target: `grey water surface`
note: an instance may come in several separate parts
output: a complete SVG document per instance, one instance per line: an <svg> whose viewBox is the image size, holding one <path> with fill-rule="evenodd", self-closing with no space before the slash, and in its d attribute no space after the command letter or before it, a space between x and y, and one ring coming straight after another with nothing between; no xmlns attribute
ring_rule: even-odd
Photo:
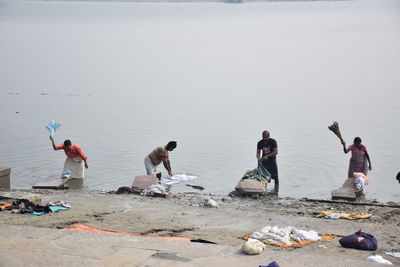
<svg viewBox="0 0 400 267"><path fill-rule="evenodd" d="M355 136L360 136L370 153L373 168L369 175L372 183L368 188L367 198L383 201L400 201L400 186L394 178L400 170L400 104L400 3L396 0L274 2L233 4L215 3L158 3L0 0L0 165L12 167L12 188L27 188L51 175L61 173L65 156L62 151L53 151L44 125L53 119L63 124L54 137L59 144L68 138L82 147L87 155L89 167L86 173L85 185L88 189L109 190L131 184L134 176L145 173L143 158L155 147L176 139L179 147L170 154L174 173L185 173L198 176L197 180L190 183L206 187L205 192L226 193L231 191L245 171L256 167L256 144L266 128L277 141L279 148L278 160L280 179L279 196L329 198L331 190L341 185L346 177L349 155L344 155L339 140L326 128L334 120L338 120L348 146ZM171 190L194 190L189 187L179 186Z"/></svg>

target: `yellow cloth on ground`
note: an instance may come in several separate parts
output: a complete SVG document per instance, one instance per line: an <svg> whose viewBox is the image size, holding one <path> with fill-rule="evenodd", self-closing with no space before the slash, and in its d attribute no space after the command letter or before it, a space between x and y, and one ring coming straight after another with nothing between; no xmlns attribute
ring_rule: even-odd
<svg viewBox="0 0 400 267"><path fill-rule="evenodd" d="M291 247L292 248L300 248L307 244L311 243L320 242L324 242L329 241L336 237L340 237L344 235L330 234L320 234L318 235L322 238L319 240L303 240L298 242L290 239L291 245L286 244L284 243L278 242L260 241L266 244L282 247L287 248ZM246 240L248 240L252 234L250 233L239 238Z"/></svg>
<svg viewBox="0 0 400 267"><path fill-rule="evenodd" d="M350 220L363 219L367 219L371 217L373 215L360 212L352 212L338 211L326 210L314 216L315 217L319 218L323 217L329 219L346 219Z"/></svg>

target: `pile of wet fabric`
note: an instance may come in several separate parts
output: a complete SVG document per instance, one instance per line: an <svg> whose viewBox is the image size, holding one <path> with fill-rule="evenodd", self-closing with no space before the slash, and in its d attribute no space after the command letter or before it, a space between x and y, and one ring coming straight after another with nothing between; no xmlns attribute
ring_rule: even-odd
<svg viewBox="0 0 400 267"><path fill-rule="evenodd" d="M350 220L363 219L367 219L371 217L372 215L373 214L369 214L360 212L353 212L339 211L325 210L313 216L319 218L332 219L336 220L337 219L346 219Z"/></svg>
<svg viewBox="0 0 400 267"><path fill-rule="evenodd" d="M268 225L259 231L255 232L251 235L251 238L256 239L262 241L267 241L275 243L284 243L288 245L291 245L293 241L299 242L303 240L318 240L322 239L319 237L317 232L310 230L312 231L299 230L291 226L280 228L277 226L272 227Z"/></svg>
<svg viewBox="0 0 400 267"><path fill-rule="evenodd" d="M310 230L309 231L296 229L295 227L289 226L284 227L272 226L267 225L262 229L251 234L246 235L240 238L247 240L250 239L256 239L266 244L268 244L283 247L293 247L297 248L301 247L306 244L315 242L324 241L329 241L333 239L337 235L329 234L325 234L319 235L316 231Z"/></svg>
<svg viewBox="0 0 400 267"><path fill-rule="evenodd" d="M155 184L148 187L144 188L140 194L140 195L145 196L156 197L167 198L171 198L174 194L173 192L167 191L167 189L163 186L160 184Z"/></svg>
<svg viewBox="0 0 400 267"><path fill-rule="evenodd" d="M178 174L173 176L168 179L164 178L161 179L161 184L166 185L170 185L179 183L184 182L190 181L197 178L198 177L190 175L182 174Z"/></svg>
<svg viewBox="0 0 400 267"><path fill-rule="evenodd" d="M52 212L56 212L60 210L67 210L71 208L71 207L67 201L62 200L54 202L50 202L44 206L38 205L33 203L26 199L16 199L9 203L0 203L0 212L7 212L19 214L41 215L46 214Z"/></svg>
<svg viewBox="0 0 400 267"><path fill-rule="evenodd" d="M262 164L260 160L256 169L246 172L242 179L253 179L259 181L266 181L270 182L271 180L271 175L265 167Z"/></svg>
<svg viewBox="0 0 400 267"><path fill-rule="evenodd" d="M165 194L166 192L165 188L162 185L158 184L154 184L142 190L141 195L148 196L153 196L159 194Z"/></svg>

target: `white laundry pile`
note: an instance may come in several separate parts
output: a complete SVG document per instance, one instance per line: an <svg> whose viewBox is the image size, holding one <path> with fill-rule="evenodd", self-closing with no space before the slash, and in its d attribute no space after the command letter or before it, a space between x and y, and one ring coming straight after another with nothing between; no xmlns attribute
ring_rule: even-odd
<svg viewBox="0 0 400 267"><path fill-rule="evenodd" d="M367 257L367 262L374 262L383 264L392 265L394 265L391 262L383 258L382 256L378 255L375 255Z"/></svg>
<svg viewBox="0 0 400 267"><path fill-rule="evenodd" d="M256 239L262 241L266 241L274 243L284 243L287 245L292 245L292 240L299 242L303 240L318 240L322 239L319 237L317 232L310 230L312 231L299 230L291 226L280 228L277 226L272 227L268 225L259 231L255 232L251 235L251 238Z"/></svg>
<svg viewBox="0 0 400 267"><path fill-rule="evenodd" d="M153 196L155 194L165 194L166 192L165 188L162 185L158 184L154 184L142 190L141 195L148 196Z"/></svg>
<svg viewBox="0 0 400 267"><path fill-rule="evenodd" d="M169 179L162 178L161 181L162 184L165 185L170 185L178 183L183 182L189 181L194 179L198 177L184 174L178 174L173 176Z"/></svg>

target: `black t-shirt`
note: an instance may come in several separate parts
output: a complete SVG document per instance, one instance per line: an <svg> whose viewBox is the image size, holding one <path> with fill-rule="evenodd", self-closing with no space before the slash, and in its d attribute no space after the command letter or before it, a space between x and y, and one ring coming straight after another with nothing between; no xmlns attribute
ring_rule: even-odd
<svg viewBox="0 0 400 267"><path fill-rule="evenodd" d="M262 157L263 157L268 154L270 154L276 147L277 149L277 141L271 138L266 142L268 143L264 143L264 140L260 140L257 144L257 150L262 150ZM276 158L276 156L272 156L267 159L275 160Z"/></svg>

